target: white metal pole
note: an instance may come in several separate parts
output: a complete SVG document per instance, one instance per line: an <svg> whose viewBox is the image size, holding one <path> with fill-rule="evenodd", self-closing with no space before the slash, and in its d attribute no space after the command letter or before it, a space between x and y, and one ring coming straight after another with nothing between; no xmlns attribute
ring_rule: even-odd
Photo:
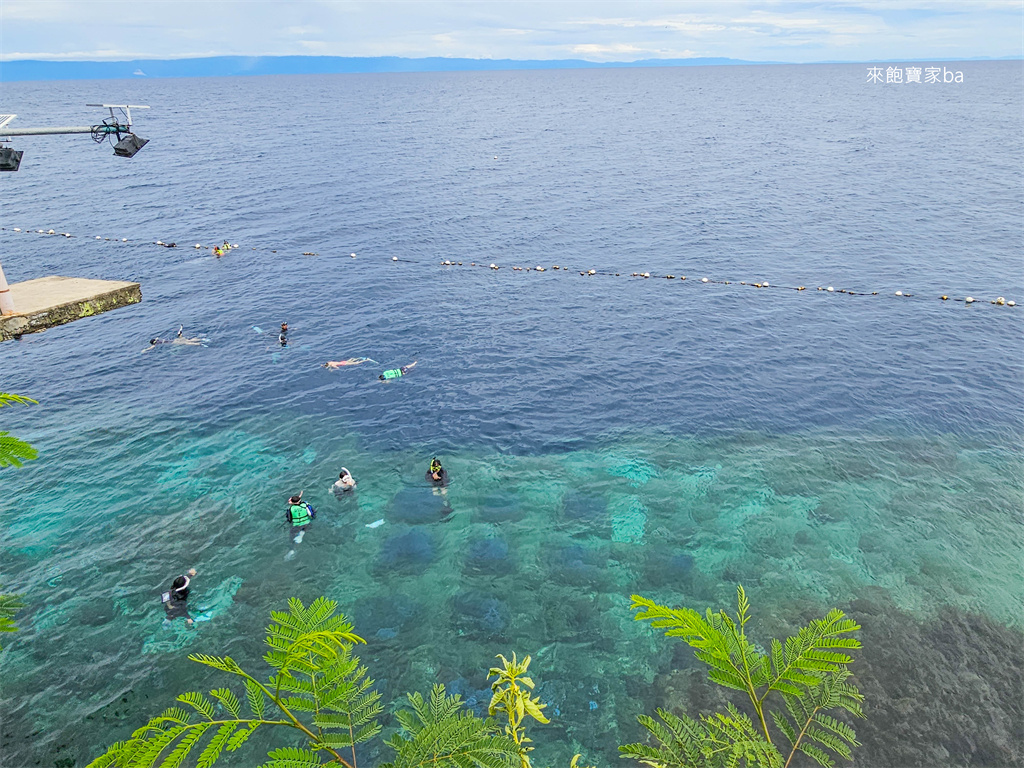
<svg viewBox="0 0 1024 768"><path fill-rule="evenodd" d="M13 300L10 293L10 289L2 269L2 265L0 265L0 315L11 315L15 314L15 310Z"/></svg>

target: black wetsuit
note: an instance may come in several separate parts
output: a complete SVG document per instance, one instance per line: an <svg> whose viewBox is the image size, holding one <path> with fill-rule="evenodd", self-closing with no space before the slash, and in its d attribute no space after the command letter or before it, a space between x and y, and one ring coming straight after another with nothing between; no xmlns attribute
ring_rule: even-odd
<svg viewBox="0 0 1024 768"><path fill-rule="evenodd" d="M190 578L183 575L175 579L170 590L165 595L166 599L163 603L167 619L171 620L178 618L192 619L187 609L187 601L189 593Z"/></svg>
<svg viewBox="0 0 1024 768"><path fill-rule="evenodd" d="M442 467L439 473L440 480L434 480L432 471L428 469L425 475L425 479L437 487L448 487L449 481L447 471Z"/></svg>

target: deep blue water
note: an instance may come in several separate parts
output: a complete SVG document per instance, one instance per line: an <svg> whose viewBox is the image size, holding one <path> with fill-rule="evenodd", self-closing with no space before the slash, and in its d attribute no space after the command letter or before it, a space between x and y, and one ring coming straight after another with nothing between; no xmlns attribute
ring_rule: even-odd
<svg viewBox="0 0 1024 768"><path fill-rule="evenodd" d="M633 716L663 703L672 647L629 621L627 595L636 591L696 607L729 605L737 580L761 603L771 632L791 631L808 610L886 604L926 626L949 609L981 616L1019 640L1021 515L1022 309L988 304L998 296L1024 302L1021 62L962 63L964 84L868 85L863 65L319 76L4 84L3 105L22 125L94 122L88 101L143 103L136 130L152 142L128 162L80 137L24 139L21 171L0 176L0 255L9 281L58 274L141 281L143 303L0 345L0 390L32 395L41 405L0 411L3 427L37 444L41 458L19 470L0 470L4 502L2 582L26 595L23 631L5 646L3 747L18 765L87 759L197 679L180 647L258 658L258 644L245 641L289 595L334 597L371 642L364 655L390 696L437 680L477 691L494 652L536 653L536 674L563 715L545 736L553 756L576 748L611 761L616 743L637 737ZM187 565L196 565L215 618L191 635L162 629L154 594ZM300 487L325 513L288 561L281 500ZM900 759L926 765L948 727L940 725L899 753L879 735L865 765ZM1014 732L993 731L952 757L993 765L1017 758ZM421 482L430 455L445 456L453 470L448 523ZM342 507L326 491L342 463L357 475L359 498ZM178 327L211 339L208 347L141 349ZM381 364L327 372L322 361L365 355ZM966 716L987 723L1003 704L984 697ZM418 360L404 379L381 385L377 372ZM241 246L218 261L204 247L226 240ZM875 659L869 669L891 678L898 662ZM32 729L56 729L34 747L23 735ZM288 320L289 346L279 347L274 328ZM16 233L13 229L71 232L75 238ZM90 736L68 740L86 715ZM805 292L735 284L766 281ZM878 295L825 293L825 285Z"/></svg>

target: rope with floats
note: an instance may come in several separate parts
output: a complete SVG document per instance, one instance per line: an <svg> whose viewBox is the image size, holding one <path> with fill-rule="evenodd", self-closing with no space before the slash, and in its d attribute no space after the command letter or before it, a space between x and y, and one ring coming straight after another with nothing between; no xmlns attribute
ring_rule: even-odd
<svg viewBox="0 0 1024 768"><path fill-rule="evenodd" d="M133 245L152 245L165 248L209 251L218 258L237 250L245 250L236 243L223 242L217 245L204 245L199 243L189 246L180 246L175 242L151 241L123 238L97 236L93 236L90 240ZM805 285L796 286L780 285L764 280L759 282L716 279L706 276L692 282L708 285L736 285L758 289L771 289L803 292L809 290ZM636 272L626 273L589 269L577 271L579 276L587 278L599 276L688 281L687 275L653 274L649 272ZM943 302L954 302L969 305L987 303L994 306L1016 307L1018 303L1001 296L987 300L976 298L970 295L960 297L943 294L936 297ZM50 230L0 227L0 231L48 236L57 236L67 239L77 237L69 233ZM475 267L499 271L503 268L495 262L487 263L472 261L468 263L447 259L439 262L441 267ZM845 294L851 296L869 296L890 295L875 291L858 291L830 286L816 286L816 292ZM433 260L391 256L389 260L393 263L430 264ZM537 266L511 266L510 272L548 272L549 267ZM890 296L901 299L926 298L922 295L902 290L895 290ZM568 275L578 270L562 265L552 265L549 270ZM249 251L275 253L287 249L251 246ZM303 251L302 256L313 257L321 256L317 251ZM356 259L358 254L351 252L348 257Z"/></svg>

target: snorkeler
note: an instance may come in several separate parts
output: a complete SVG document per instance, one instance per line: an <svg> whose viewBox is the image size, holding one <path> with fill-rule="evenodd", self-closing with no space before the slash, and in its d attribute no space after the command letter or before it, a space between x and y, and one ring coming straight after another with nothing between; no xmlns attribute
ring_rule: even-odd
<svg viewBox="0 0 1024 768"><path fill-rule="evenodd" d="M299 495L290 497L286 517L287 522L290 523L290 541L295 544L301 543L304 533L316 515L315 509L309 504L302 501L302 491Z"/></svg>
<svg viewBox="0 0 1024 768"><path fill-rule="evenodd" d="M425 475L425 479L437 486L442 488L447 487L449 481L447 472L442 466L440 461L436 457L431 460L429 468Z"/></svg>
<svg viewBox="0 0 1024 768"><path fill-rule="evenodd" d="M336 369L342 367L354 365L359 365L366 362L377 364L374 360L364 357L355 357L344 360L338 361L328 361L321 366L330 369Z"/></svg>
<svg viewBox="0 0 1024 768"><path fill-rule="evenodd" d="M279 336L279 342L282 347L287 346L287 341L288 325L286 321L281 324L281 330Z"/></svg>
<svg viewBox="0 0 1024 768"><path fill-rule="evenodd" d="M184 345L197 346L201 345L210 340L200 337L183 337L183 326L180 326L174 339L166 339L159 337L150 339L150 346L142 351L147 352L159 345L165 344Z"/></svg>
<svg viewBox="0 0 1024 768"><path fill-rule="evenodd" d="M341 498L347 492L355 489L356 482L347 468L342 467L339 475L339 479L332 485L332 491L336 497Z"/></svg>
<svg viewBox="0 0 1024 768"><path fill-rule="evenodd" d="M405 375L415 366L417 361L414 361L409 364L400 368L385 370L378 378L383 381L399 378Z"/></svg>
<svg viewBox="0 0 1024 768"><path fill-rule="evenodd" d="M186 573L175 578L169 591L163 593L161 597L167 619L172 621L176 618L182 617L186 619L186 624L191 627L194 622L187 609L187 602L192 577L196 576L197 571L193 568Z"/></svg>

